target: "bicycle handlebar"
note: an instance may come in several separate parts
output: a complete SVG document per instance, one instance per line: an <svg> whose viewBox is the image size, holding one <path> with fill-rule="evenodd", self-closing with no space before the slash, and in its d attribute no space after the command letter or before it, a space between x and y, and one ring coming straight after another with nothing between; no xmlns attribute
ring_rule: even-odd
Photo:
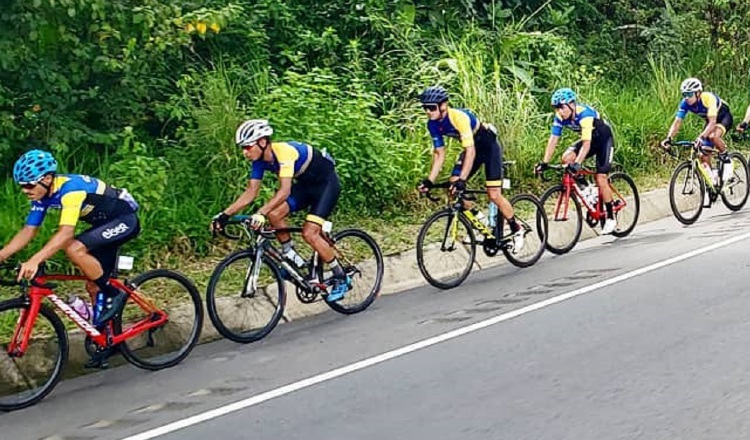
<svg viewBox="0 0 750 440"><path fill-rule="evenodd" d="M562 174L566 172L570 173L567 164L562 164L552 165L548 164L546 168L543 172L538 175L543 181L547 182L552 180L552 178L548 177L547 172L552 170L556 174ZM573 175L580 175L583 171L594 172L587 167L582 167L578 173L571 173Z"/></svg>
<svg viewBox="0 0 750 440"><path fill-rule="evenodd" d="M441 198L432 196L429 192L433 189L449 189L453 182L449 181L444 181L433 184L426 192L422 192L421 195L428 198L431 202L439 202ZM471 189L466 189L460 193L460 199L471 200L475 200L474 194L485 194L487 190Z"/></svg>
<svg viewBox="0 0 750 440"><path fill-rule="evenodd" d="M49 289L54 289L57 284L49 283L40 283L36 281L36 278L44 274L44 262L39 267L37 273L33 279L17 281L15 276L12 278L0 278L0 286L5 286L10 287L19 286L25 289L30 285L34 287ZM0 266L0 271L11 272L17 275L21 265L8 263L2 263Z"/></svg>

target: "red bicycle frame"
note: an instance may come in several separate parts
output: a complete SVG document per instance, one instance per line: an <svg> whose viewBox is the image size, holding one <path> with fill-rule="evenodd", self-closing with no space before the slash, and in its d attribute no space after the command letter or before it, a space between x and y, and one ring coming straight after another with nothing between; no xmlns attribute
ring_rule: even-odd
<svg viewBox="0 0 750 440"><path fill-rule="evenodd" d="M586 210L590 217L595 221L599 221L604 219L606 215L603 205L601 189L597 187L598 195L596 206L591 206L583 196L577 185L575 176L564 171L563 176L563 182L564 191L556 203L554 219L558 221L568 221L568 213L569 201L571 196L576 197ZM613 208L613 212L617 212L626 207L628 203L624 197L610 184L610 189L612 193L612 200L617 202ZM592 171L582 169L579 174L585 176L590 176L596 174Z"/></svg>
<svg viewBox="0 0 750 440"><path fill-rule="evenodd" d="M156 307L143 296L120 281L114 278L110 279L111 285L127 293L131 299L143 310L148 313L146 317L130 325L120 333L116 335L107 335L101 332L74 310L64 301L54 294L54 287L46 285L48 281L87 281L86 277L79 275L46 274L36 277L27 294L30 305L28 309L24 309L20 314L14 333L7 350L10 356L20 357L26 352L33 328L44 298L48 298L53 304L91 338L91 340L101 347L114 346L134 337L147 330L164 325L168 319L167 314Z"/></svg>

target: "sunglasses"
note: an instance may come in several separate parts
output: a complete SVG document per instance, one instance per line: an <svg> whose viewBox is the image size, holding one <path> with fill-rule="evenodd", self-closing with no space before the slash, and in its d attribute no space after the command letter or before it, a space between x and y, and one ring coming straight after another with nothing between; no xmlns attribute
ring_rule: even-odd
<svg viewBox="0 0 750 440"><path fill-rule="evenodd" d="M252 143L254 144L237 145L243 150L249 150L257 144L258 143Z"/></svg>
<svg viewBox="0 0 750 440"><path fill-rule="evenodd" d="M685 98L689 98L694 96L695 94L695 92L682 92L682 96Z"/></svg>
<svg viewBox="0 0 750 440"><path fill-rule="evenodd" d="M21 188L27 190L31 190L35 188L38 184L38 182L28 182L26 183L22 183L20 184Z"/></svg>
<svg viewBox="0 0 750 440"><path fill-rule="evenodd" d="M558 109L558 110L561 109L567 105L565 104L556 104L558 105L554 105L553 108Z"/></svg>
<svg viewBox="0 0 750 440"><path fill-rule="evenodd" d="M435 111L438 109L438 105L436 104L425 104L421 107L425 110L430 112Z"/></svg>

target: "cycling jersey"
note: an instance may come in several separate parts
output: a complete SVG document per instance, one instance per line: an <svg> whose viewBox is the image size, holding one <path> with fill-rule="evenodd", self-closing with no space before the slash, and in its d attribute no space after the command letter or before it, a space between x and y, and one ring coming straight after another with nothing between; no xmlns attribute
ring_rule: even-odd
<svg viewBox="0 0 750 440"><path fill-rule="evenodd" d="M69 174L55 176L51 186L49 195L38 201L32 201L31 209L26 221L26 225L36 227L41 225L49 208L61 209L60 226L75 226L79 219L93 225L97 225L118 217L124 214L134 213L138 209L138 205L126 190L115 188L98 179L84 175Z"/></svg>
<svg viewBox="0 0 750 440"><path fill-rule="evenodd" d="M433 141L434 148L440 148L444 147L444 136L450 137L460 140L464 148L474 145L474 135L479 129L481 125L477 117L470 111L466 109L460 109L448 108L446 117L441 120L428 120L427 125L428 129Z"/></svg>
<svg viewBox="0 0 750 440"><path fill-rule="evenodd" d="M689 111L706 120L710 117L717 117L724 111L728 111L728 105L715 94L708 92L702 92L694 105L689 105L686 99L682 99L677 110L676 117L683 120Z"/></svg>
<svg viewBox="0 0 750 440"><path fill-rule="evenodd" d="M562 136L563 128L567 128L573 131L581 133L581 140L588 141L592 140L594 131L607 124L600 116L600 115L593 107L583 104L577 104L573 117L568 119L563 119L556 110L552 128L552 135L559 137Z"/></svg>
<svg viewBox="0 0 750 440"><path fill-rule="evenodd" d="M267 170L276 174L281 178L287 177L292 178L297 178L309 171L309 166L313 160L314 150L310 145L304 143L292 141L286 142L273 142L270 147L273 153L271 162L267 162L261 159L254 161L251 165L249 179L261 179Z"/></svg>

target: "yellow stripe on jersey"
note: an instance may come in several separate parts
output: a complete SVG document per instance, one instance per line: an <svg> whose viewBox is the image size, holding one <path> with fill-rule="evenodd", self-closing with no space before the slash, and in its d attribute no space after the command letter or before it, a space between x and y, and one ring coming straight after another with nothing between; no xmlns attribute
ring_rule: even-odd
<svg viewBox="0 0 750 440"><path fill-rule="evenodd" d="M462 145L465 148L474 145L473 132L471 125L471 119L467 114L456 109L450 108L448 110L448 116L449 120L459 133Z"/></svg>
<svg viewBox="0 0 750 440"><path fill-rule="evenodd" d="M297 149L285 142L273 142L271 147L279 163L279 171L278 176L281 178L287 177L293 179L295 170L294 165L299 156Z"/></svg>

